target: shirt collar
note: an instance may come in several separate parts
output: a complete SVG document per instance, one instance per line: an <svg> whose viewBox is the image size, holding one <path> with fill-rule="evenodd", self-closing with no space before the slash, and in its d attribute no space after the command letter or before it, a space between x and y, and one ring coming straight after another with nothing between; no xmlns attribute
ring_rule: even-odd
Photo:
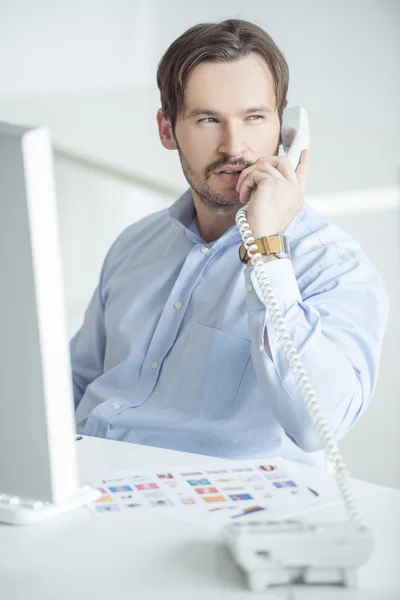
<svg viewBox="0 0 400 600"><path fill-rule="evenodd" d="M189 188L171 205L169 209L169 213L171 221L178 225L188 228L192 222L195 216L195 209L191 189Z"/></svg>
<svg viewBox="0 0 400 600"><path fill-rule="evenodd" d="M198 234L190 230L189 228L196 214L192 193L190 188L188 188L169 209L170 220L181 228L183 228L188 239L196 243L201 243L206 246L210 247L223 246L241 240L239 232L235 224L222 235L219 239L209 243L205 242Z"/></svg>
<svg viewBox="0 0 400 600"><path fill-rule="evenodd" d="M195 243L202 243L209 246L224 245L228 242L241 242L240 232L235 224L228 230L217 241L206 244L202 238L189 228L196 214L191 188L189 188L173 203L169 209L170 220L177 225L183 228L188 238ZM283 232L283 235L290 237L293 233L298 217L298 214Z"/></svg>

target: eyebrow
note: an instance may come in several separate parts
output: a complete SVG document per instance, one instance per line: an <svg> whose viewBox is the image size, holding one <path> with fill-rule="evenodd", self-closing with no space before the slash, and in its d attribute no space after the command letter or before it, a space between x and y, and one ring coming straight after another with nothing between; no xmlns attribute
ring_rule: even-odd
<svg viewBox="0 0 400 600"><path fill-rule="evenodd" d="M203 115L209 115L215 117L220 117L222 114L216 111L204 108L196 108L186 113L186 118L191 118ZM243 115L259 112L269 113L272 114L272 109L267 106L260 105L260 106L251 107L238 112L238 114Z"/></svg>

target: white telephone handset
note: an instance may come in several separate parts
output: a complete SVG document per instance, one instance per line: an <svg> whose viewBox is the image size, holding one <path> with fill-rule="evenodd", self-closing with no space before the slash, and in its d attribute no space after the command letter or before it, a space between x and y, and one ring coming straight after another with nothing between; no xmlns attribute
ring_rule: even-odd
<svg viewBox="0 0 400 600"><path fill-rule="evenodd" d="M283 151L287 156L294 169L296 169L299 163L302 150L309 148L309 125L307 113L303 107L299 106L295 107L289 107L284 110L282 117L282 121L281 134Z"/></svg>
<svg viewBox="0 0 400 600"><path fill-rule="evenodd" d="M264 270L264 264L255 244L253 236L246 219L248 203L236 215L236 222L247 250L279 343L283 350L303 396L304 401L324 447L328 459L334 468L337 482L350 522L325 524L322 530L311 525L298 522L260 521L258 527L255 521L250 528L245 523L232 525L226 529L228 544L235 559L248 573L250 586L254 591L274 582L274 574L277 565L291 573L299 583L310 583L310 572L314 569L322 580L332 577L332 571L338 571L337 577L346 585L354 585L356 569L370 558L373 550L373 536L362 522L349 481L349 474L318 403L315 392L285 325L279 306ZM309 147L309 129L307 113L303 107L298 106L284 109L281 132L282 146L295 170L299 162L301 151ZM328 552L323 552L327 544L331 546ZM265 349L260 345L260 352Z"/></svg>

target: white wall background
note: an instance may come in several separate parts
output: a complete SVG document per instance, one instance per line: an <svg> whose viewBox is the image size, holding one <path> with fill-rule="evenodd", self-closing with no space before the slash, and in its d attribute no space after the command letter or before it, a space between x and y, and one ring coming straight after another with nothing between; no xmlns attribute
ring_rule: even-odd
<svg viewBox="0 0 400 600"><path fill-rule="evenodd" d="M222 0L197 3L180 0L84 0L30 2L26 0L0 1L0 120L49 125L56 144L82 155L184 189L185 185L177 155L161 148L156 131L155 114L160 102L154 79L157 64L170 42L194 23L233 17L246 18L260 24L271 34L288 59L291 75L288 102L306 106L311 123L311 173L307 190L313 201L325 203L321 212L332 213L332 207L350 204L354 212L333 211L330 218L356 238L375 261L388 286L392 308L378 386L370 408L341 445L353 474L373 481L400 487L399 396L398 342L400 331L399 318L398 212L393 198L398 181L400 149L400 79L398 73L400 53L400 2L396 0L310 0L277 2L272 0ZM96 281L104 254L121 229L134 220L165 205L170 199L107 177L100 177L57 159L56 174L69 329L71 334L78 326ZM373 212L362 211L366 201Z"/></svg>
<svg viewBox="0 0 400 600"><path fill-rule="evenodd" d="M138 2L127 0L78 0L33 2L29 0L16 0L12 2L0 0L0 87L2 96L51 95L125 87L148 84L153 80L152 73L156 49L153 42L156 35L157 24L154 1Z"/></svg>
<svg viewBox="0 0 400 600"><path fill-rule="evenodd" d="M185 0L84 0L43 0L40 4L27 0L0 1L0 118L25 118L50 125L56 141L84 153L154 176L149 164L149 156L157 160L159 169L156 175L160 180L182 185L183 179L175 153L163 151L158 141L154 120L159 101L155 80L157 63L171 41L190 26L198 22L233 17L247 18L265 27L287 57L291 73L288 103L305 105L310 117L313 168L309 183L309 193L322 193L397 184L397 169L400 155L400 80L399 76L400 42L398 27L400 20L400 2L396 0L284 0L248 0L244 5L242 0L204 0L200 2Z"/></svg>

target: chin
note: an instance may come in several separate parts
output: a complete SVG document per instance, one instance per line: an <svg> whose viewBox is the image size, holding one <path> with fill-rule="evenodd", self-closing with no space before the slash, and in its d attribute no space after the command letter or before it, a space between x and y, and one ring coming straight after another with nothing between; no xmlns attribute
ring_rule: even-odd
<svg viewBox="0 0 400 600"><path fill-rule="evenodd" d="M222 186L220 187L211 189L212 194L214 194L223 198L225 197L225 198L229 197L230 199L235 198L239 199L239 195L235 187L226 187Z"/></svg>

